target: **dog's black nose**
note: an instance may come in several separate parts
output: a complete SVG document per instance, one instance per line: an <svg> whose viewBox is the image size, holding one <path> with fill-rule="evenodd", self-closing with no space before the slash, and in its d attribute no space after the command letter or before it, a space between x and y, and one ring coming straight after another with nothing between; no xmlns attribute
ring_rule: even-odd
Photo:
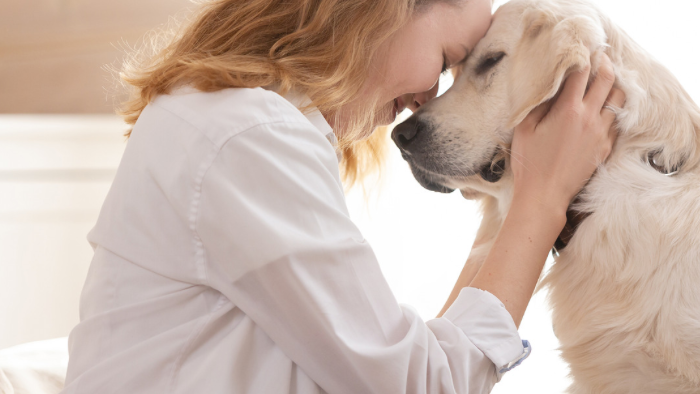
<svg viewBox="0 0 700 394"><path fill-rule="evenodd" d="M402 151L408 151L411 147L419 138L425 132L427 125L416 117L412 116L405 121L396 126L392 132L392 139Z"/></svg>

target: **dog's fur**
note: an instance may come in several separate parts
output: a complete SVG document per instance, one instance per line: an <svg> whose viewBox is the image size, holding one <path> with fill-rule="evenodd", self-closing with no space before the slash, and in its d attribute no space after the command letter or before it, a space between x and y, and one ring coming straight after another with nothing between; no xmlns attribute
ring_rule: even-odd
<svg viewBox="0 0 700 394"><path fill-rule="evenodd" d="M591 62L594 74L602 51L608 54L614 65L618 86L627 94L625 108L616 110L619 136L612 153L583 190L572 209L589 213L540 285L548 286L554 325L564 359L569 363L573 380L569 393L700 393L700 160L700 111L673 76L593 6L581 0L513 0L497 10L491 28L458 73L453 87L444 95L426 104L407 121L420 132L411 148L402 149L418 181L429 189L440 191L460 189L465 197L479 199L483 202L483 219L469 263L482 263L510 205L512 194L512 175L507 154L514 127L535 107L556 97L566 77ZM489 181L483 174L493 171L491 165L505 157L505 170ZM500 52L506 54L492 67L486 67L489 57ZM675 168L681 168L674 176L663 175Z"/></svg>

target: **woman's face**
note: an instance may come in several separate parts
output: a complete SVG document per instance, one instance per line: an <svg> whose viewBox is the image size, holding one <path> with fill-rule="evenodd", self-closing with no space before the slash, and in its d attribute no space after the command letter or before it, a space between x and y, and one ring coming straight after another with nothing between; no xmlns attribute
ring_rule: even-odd
<svg viewBox="0 0 700 394"><path fill-rule="evenodd" d="M379 124L388 124L394 121L396 117L405 107L413 111L437 95L439 75L447 68L454 67L464 60L482 37L486 34L491 22L492 0L459 0L455 3L448 3L437 1L426 9L415 13L411 20L382 45L373 61L363 95L377 94L383 106L378 120Z"/></svg>

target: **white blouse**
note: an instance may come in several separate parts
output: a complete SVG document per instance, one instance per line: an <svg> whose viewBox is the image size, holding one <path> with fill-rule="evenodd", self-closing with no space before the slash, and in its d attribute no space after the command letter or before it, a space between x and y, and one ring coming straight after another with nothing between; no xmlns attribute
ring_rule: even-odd
<svg viewBox="0 0 700 394"><path fill-rule="evenodd" d="M146 107L136 124L97 223L87 237L95 251L80 302L80 321L69 337L70 360L64 393L149 393L271 393L488 393L504 371L529 355L529 345L520 339L513 320L498 299L486 291L465 287L443 317L424 322L412 307L397 304L370 246L348 216L334 145L325 137L333 132L318 111L304 115L297 108L305 98L290 96L285 99L274 92L258 88L204 93L186 89L159 97Z"/></svg>

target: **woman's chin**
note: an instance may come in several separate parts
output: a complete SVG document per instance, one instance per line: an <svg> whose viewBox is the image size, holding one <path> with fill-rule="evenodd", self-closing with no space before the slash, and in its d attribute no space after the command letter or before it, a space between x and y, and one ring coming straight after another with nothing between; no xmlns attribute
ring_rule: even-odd
<svg viewBox="0 0 700 394"><path fill-rule="evenodd" d="M392 101L391 105L387 105L383 110L379 112L377 117L375 119L375 127L387 126L391 124L395 121L398 114L396 104Z"/></svg>

